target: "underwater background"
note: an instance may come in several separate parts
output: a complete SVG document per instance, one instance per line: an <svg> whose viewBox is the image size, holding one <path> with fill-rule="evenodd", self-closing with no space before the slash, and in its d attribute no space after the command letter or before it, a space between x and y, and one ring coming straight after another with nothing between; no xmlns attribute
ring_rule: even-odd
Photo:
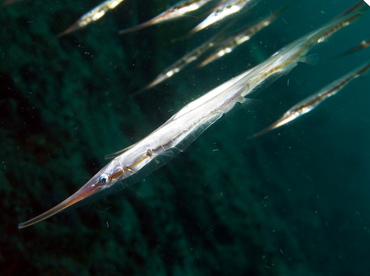
<svg viewBox="0 0 370 276"><path fill-rule="evenodd" d="M171 42L183 36L201 20L200 14L120 36L117 31L146 21L176 2L165 0L127 0L100 20L84 29L60 38L54 37L103 0L76 0L70 1L25 0L0 8L0 187L1 205L0 275L368 275L370 266L370 158L370 75L365 75L352 82L335 97L331 98L309 114L289 124L255 139L249 137L275 121L292 105L369 60L370 48L339 58L335 56L369 39L370 12L314 48L311 52L320 56L317 65L300 64L289 73L252 95L257 100L248 105L238 105L208 129L183 152L163 167L119 193L76 208L72 208L26 229L18 230L17 224L33 217L56 205L75 191L108 162L103 155L125 148L148 135L183 106L234 76L263 61L279 49L305 34L318 28L356 2L307 0L294 1L273 24L225 57L202 69L191 66L154 88L135 96L136 92L153 80L163 69L206 40L218 25L181 41ZM261 1L240 20L246 24L279 9L285 1Z"/></svg>

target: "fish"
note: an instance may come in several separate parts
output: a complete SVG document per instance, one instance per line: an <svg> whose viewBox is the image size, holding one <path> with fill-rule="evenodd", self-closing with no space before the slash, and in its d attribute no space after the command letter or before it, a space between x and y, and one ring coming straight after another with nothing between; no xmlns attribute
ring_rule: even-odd
<svg viewBox="0 0 370 276"><path fill-rule="evenodd" d="M138 142L112 155L112 160L94 175L91 179L72 195L57 205L43 213L29 220L18 224L19 229L33 225L46 219L58 213L99 193L115 191L114 187L124 187L130 183L134 183L141 179L147 172L162 166L178 153L184 151L189 144L227 112L231 110L236 103L245 103L249 95L269 79L273 80L295 67L299 61L305 60L305 56L312 47L327 38L335 32L348 25L360 16L357 13L329 23L323 27L304 36L281 49L265 61L222 84L182 108L163 124L147 136Z"/></svg>
<svg viewBox="0 0 370 276"><path fill-rule="evenodd" d="M248 41L257 33L274 22L287 6L283 7L274 13L268 16L266 16L257 22L250 25L232 34L228 37L217 44L221 45L211 54L196 67L201 68L216 60L230 53L238 46Z"/></svg>
<svg viewBox="0 0 370 276"><path fill-rule="evenodd" d="M162 82L168 79L188 65L193 62L197 60L204 52L213 47L222 36L224 32L222 31L209 39L205 42L191 51L168 67L161 73L151 82L143 88L135 93L138 94L146 90L152 88Z"/></svg>
<svg viewBox="0 0 370 276"><path fill-rule="evenodd" d="M347 9L343 12L333 18L332 21L334 21L347 15L356 12L362 12L366 11L369 7L369 4L365 3L367 2L363 0L360 0L354 4L349 8Z"/></svg>
<svg viewBox="0 0 370 276"><path fill-rule="evenodd" d="M190 31L187 35L188 36L193 34L208 27L213 24L222 20L231 15L236 13L240 11L246 6L250 8L256 4L256 0L228 0L226 1L225 1L214 10L212 11L210 15Z"/></svg>
<svg viewBox="0 0 370 276"><path fill-rule="evenodd" d="M129 179L139 174L145 166L150 163L155 167L160 167L162 162L166 162L175 156L177 152L183 151L189 143L190 143L206 129L221 117L223 113L227 111L231 104L236 102L235 97L229 93L231 97L221 97L221 94L204 102L199 107L187 112L180 110L181 114L175 115L154 131L142 140L127 148L118 152L110 156L115 158L90 179L90 180L75 193L59 204L40 215L18 225L19 229L27 227L46 219L63 210L85 199L110 188L120 181L131 181L136 182L136 180ZM159 160L163 157L165 161ZM226 90L222 91L226 94Z"/></svg>
<svg viewBox="0 0 370 276"><path fill-rule="evenodd" d="M294 41L273 54L270 58L254 67L253 68L254 72L249 74L248 79L248 83L250 87L256 87L268 78L274 80L279 77L290 72L300 62L304 62L312 65L316 64L318 59L317 55L307 55L310 50L316 45L325 41L336 32L349 25L359 18L362 14L362 12L355 13L345 16L335 21L331 21L322 27Z"/></svg>
<svg viewBox="0 0 370 276"><path fill-rule="evenodd" d="M364 49L370 47L370 40L362 40L360 44L340 54L335 57L337 58L342 57L353 53L358 51L362 49Z"/></svg>
<svg viewBox="0 0 370 276"><path fill-rule="evenodd" d="M147 21L136 26L125 29L119 31L119 34L124 34L132 32L151 26L168 21L177 19L183 16L188 13L198 10L212 0L185 0L179 2L168 9L157 16Z"/></svg>
<svg viewBox="0 0 370 276"><path fill-rule="evenodd" d="M108 11L113 9L115 8L125 0L108 0L103 2L82 16L73 24L65 30L55 36L58 38L68 34L86 27L88 25L98 20L104 16Z"/></svg>
<svg viewBox="0 0 370 276"><path fill-rule="evenodd" d="M316 93L306 98L290 108L284 113L282 117L268 127L253 135L254 138L258 137L272 130L282 126L294 120L311 111L327 99L335 95L353 80L362 75L366 73L370 68L370 63L366 63L366 64L354 70L342 77L334 81Z"/></svg>

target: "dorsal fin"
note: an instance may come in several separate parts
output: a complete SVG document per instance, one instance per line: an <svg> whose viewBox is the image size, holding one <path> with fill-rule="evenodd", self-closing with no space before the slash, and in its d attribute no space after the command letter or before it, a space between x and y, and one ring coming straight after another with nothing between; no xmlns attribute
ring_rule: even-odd
<svg viewBox="0 0 370 276"><path fill-rule="evenodd" d="M129 150L137 144L138 143L135 143L123 149L113 153L107 154L103 157L106 159L112 159L116 157Z"/></svg>

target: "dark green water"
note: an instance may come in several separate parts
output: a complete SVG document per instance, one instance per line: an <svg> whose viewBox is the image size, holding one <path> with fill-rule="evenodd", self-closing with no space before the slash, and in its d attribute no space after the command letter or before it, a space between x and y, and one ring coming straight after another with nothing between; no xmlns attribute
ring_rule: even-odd
<svg viewBox="0 0 370 276"><path fill-rule="evenodd" d="M370 12L311 51L321 57L317 65L299 64L294 70L254 95L259 101L251 105L237 106L212 126L182 153L168 164L122 192L76 209L71 209L29 228L18 230L17 224L35 216L59 203L79 188L106 163L104 155L126 147L146 136L187 103L266 58L288 43L321 26L355 2L351 1L297 1L274 23L226 57L201 70L191 66L160 85L136 97L132 95L154 79L162 70L209 37L215 30L207 30L181 42L171 43L172 39L179 38L199 22L199 18L191 17L121 36L116 35L118 30L148 20L176 1L127 0L101 20L85 29L59 39L53 37L101 1L86 1L25 0L0 9L0 188L2 221L0 225L0 275L369 275L370 238L369 174L370 138L370 74L357 79L305 117L257 139L247 138L277 119L292 105L369 60L370 48L338 59L333 57L369 38ZM244 16L246 24L276 10L284 2L265 0Z"/></svg>

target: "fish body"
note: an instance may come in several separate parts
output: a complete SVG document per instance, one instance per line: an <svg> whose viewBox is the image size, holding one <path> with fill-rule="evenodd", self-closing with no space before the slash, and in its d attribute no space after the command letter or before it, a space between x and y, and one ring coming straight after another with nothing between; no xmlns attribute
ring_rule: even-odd
<svg viewBox="0 0 370 276"><path fill-rule="evenodd" d="M369 7L369 4L365 3L367 2L363 0L360 0L354 4L343 12L338 15L331 20L334 21L347 15L353 13L358 12L362 12L366 11Z"/></svg>
<svg viewBox="0 0 370 276"><path fill-rule="evenodd" d="M255 4L256 0L229 0L225 1L214 10L213 10L209 16L194 28L190 31L188 35L190 35L206 28L213 24L222 20L229 16L238 12L242 9L243 9L248 3L250 7Z"/></svg>
<svg viewBox="0 0 370 276"><path fill-rule="evenodd" d="M227 93L225 92L204 102L200 108L196 108L188 112L179 111L181 115L172 117L156 130L140 141L126 149L119 152L120 154L98 172L83 186L74 194L59 204L40 215L32 219L18 225L19 228L24 228L46 219L86 198L103 191L113 186L122 180L126 180L135 175L147 165L152 162L162 155L174 155L172 151L182 151L201 133L218 119L226 112L238 101L239 97L238 93Z"/></svg>
<svg viewBox="0 0 370 276"><path fill-rule="evenodd" d="M190 12L196 11L212 0L185 0L178 3L168 9L150 20L133 27L129 28L119 31L119 34L124 34L142 29L151 26L161 23L179 18Z"/></svg>
<svg viewBox="0 0 370 276"><path fill-rule="evenodd" d="M60 37L73 32L77 30L81 29L103 17L108 11L113 9L115 8L125 0L107 0L102 3L79 18L74 24L69 27L64 31L57 35L57 37Z"/></svg>
<svg viewBox="0 0 370 276"><path fill-rule="evenodd" d="M214 52L198 65L198 67L203 67L223 56L230 53L238 46L249 40L257 33L261 30L268 26L275 21L282 11L281 9L271 15L265 17L257 22L242 29L231 35L225 39L219 42L220 45Z"/></svg>
<svg viewBox="0 0 370 276"><path fill-rule="evenodd" d="M289 110L284 113L282 117L270 126L252 136L257 137L270 131L286 124L311 111L315 108L325 100L335 95L348 84L353 80L361 75L365 74L370 68L370 63L368 63L358 68L335 81L331 83L327 86L316 93L306 98L290 108Z"/></svg>
<svg viewBox="0 0 370 276"><path fill-rule="evenodd" d="M171 65L169 66L152 81L138 92L139 93L143 91L151 88L168 79L174 75L179 72L185 67L196 60L206 51L214 46L216 42L220 39L223 33L220 32L196 48L191 51Z"/></svg>
<svg viewBox="0 0 370 276"><path fill-rule="evenodd" d="M362 40L360 44L355 47L351 49L346 51L336 57L341 57L346 55L351 54L360 50L363 49L370 47L370 40Z"/></svg>
<svg viewBox="0 0 370 276"><path fill-rule="evenodd" d="M299 39L278 51L272 56L273 60L267 64L262 63L260 67L264 69L261 71L261 77L267 75L278 73L286 73L296 66L298 62L311 62L309 57L305 56L311 48L317 44L325 41L332 35L336 32L350 24L361 16L361 13L354 13L339 19L335 21L330 22L321 28L318 29Z"/></svg>

